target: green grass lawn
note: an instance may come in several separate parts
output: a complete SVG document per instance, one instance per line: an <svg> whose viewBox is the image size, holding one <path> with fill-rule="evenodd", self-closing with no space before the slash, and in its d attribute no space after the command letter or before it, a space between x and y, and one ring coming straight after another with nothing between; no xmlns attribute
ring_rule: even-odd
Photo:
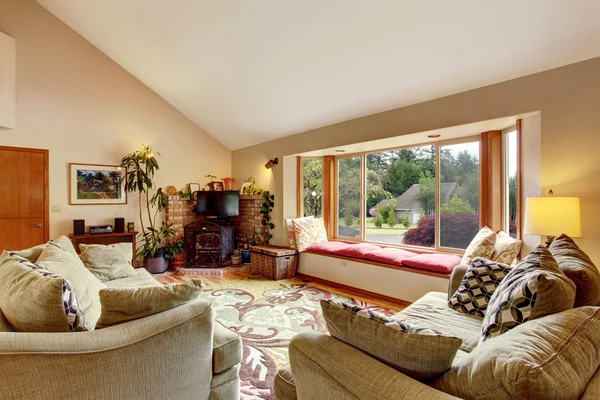
<svg viewBox="0 0 600 400"><path fill-rule="evenodd" d="M416 224L408 228L408 229L399 223L392 228L391 229L389 225L385 224L380 228L376 228L373 222L373 217L366 217L366 235L397 235L397 236L405 234L409 229L416 227ZM351 227L359 230L359 222L357 218L354 223ZM346 226L344 221L342 217L339 221L340 225Z"/></svg>

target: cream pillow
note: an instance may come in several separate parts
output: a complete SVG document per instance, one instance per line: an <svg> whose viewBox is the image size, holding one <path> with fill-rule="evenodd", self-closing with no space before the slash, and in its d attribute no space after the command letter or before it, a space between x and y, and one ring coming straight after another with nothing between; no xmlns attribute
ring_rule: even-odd
<svg viewBox="0 0 600 400"><path fill-rule="evenodd" d="M296 242L298 251L303 251L311 245L316 243L327 242L328 240L324 224L324 220L321 218L314 218L310 219L297 219L293 220L296 236Z"/></svg>
<svg viewBox="0 0 600 400"><path fill-rule="evenodd" d="M287 235L289 243L289 246L294 249L297 249L296 232L295 227L293 221L296 220L307 220L315 218L312 216L310 216L308 217L293 219L288 218L284 219L286 230Z"/></svg>
<svg viewBox="0 0 600 400"><path fill-rule="evenodd" d="M96 277L102 281L108 281L116 279L125 278L136 275L135 270L132 265L133 252L132 243L117 243L108 245L90 244L80 244L79 246L81 251L80 258L84 264Z"/></svg>
<svg viewBox="0 0 600 400"><path fill-rule="evenodd" d="M159 313L176 307L198 298L204 288L204 283L199 279L191 279L183 283L179 283L161 286L152 286L132 288L108 288L100 290L100 300L102 307L102 311L96 327L100 329Z"/></svg>
<svg viewBox="0 0 600 400"><path fill-rule="evenodd" d="M0 308L6 319L15 330L21 332L70 332L87 330L78 300L68 280L63 277L42 269L16 253L4 251L0 257Z"/></svg>
<svg viewBox="0 0 600 400"><path fill-rule="evenodd" d="M470 265L474 258L479 257L490 259L494 250L496 241L496 233L486 226L480 230L470 243L465 251L460 264Z"/></svg>
<svg viewBox="0 0 600 400"><path fill-rule="evenodd" d="M517 239L512 238L511 236L503 231L500 231L497 235L497 237L493 252L490 259L499 263L511 265L515 260L521 249L522 245L522 241Z"/></svg>
<svg viewBox="0 0 600 400"><path fill-rule="evenodd" d="M67 251L62 249L51 240L41 254L36 263L39 267L54 273L63 277L69 281L80 303L82 312L89 330L93 329L100 315L101 308L100 306L99 291L105 287L84 265L77 255L73 256Z"/></svg>

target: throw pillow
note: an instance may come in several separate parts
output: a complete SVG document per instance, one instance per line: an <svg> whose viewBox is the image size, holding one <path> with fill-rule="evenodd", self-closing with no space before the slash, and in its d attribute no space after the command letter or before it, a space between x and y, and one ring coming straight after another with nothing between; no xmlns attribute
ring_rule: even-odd
<svg viewBox="0 0 600 400"><path fill-rule="evenodd" d="M497 237L493 252L490 259L499 263L511 265L516 258L520 251L522 246L522 241L520 240L514 239L508 234L501 230L497 235Z"/></svg>
<svg viewBox="0 0 600 400"><path fill-rule="evenodd" d="M286 230L287 235L289 243L289 246L294 249L297 249L296 230L296 229L293 222L295 219L285 218L287 219L284 219ZM312 216L308 216L310 217L298 218L298 220L308 219L312 219L315 218Z"/></svg>
<svg viewBox="0 0 600 400"><path fill-rule="evenodd" d="M310 218L308 219L297 219L293 220L296 234L296 243L298 251L303 251L311 245L315 243L326 242L328 241L327 234L325 228L323 218Z"/></svg>
<svg viewBox="0 0 600 400"><path fill-rule="evenodd" d="M478 345L470 354L455 360L452 369L432 383L434 387L444 392L462 399L580 399L589 397L583 395L600 362L600 309L593 307L582 307L543 317L519 326L497 338ZM599 397L592 395L589 399Z"/></svg>
<svg viewBox="0 0 600 400"><path fill-rule="evenodd" d="M84 321L77 298L68 280L60 276L40 268L25 258L11 252L4 251L0 257L0 307L6 319L17 332L70 332L87 330Z"/></svg>
<svg viewBox="0 0 600 400"><path fill-rule="evenodd" d="M498 336L511 329L532 319L566 310L572 308L575 300L575 284L563 274L548 249L540 245L511 270L498 287L490 300L482 325L482 342Z"/></svg>
<svg viewBox="0 0 600 400"><path fill-rule="evenodd" d="M496 233L486 226L480 230L470 243L465 251L460 264L470 265L472 261L475 257L481 257L489 259L493 253L496 240Z"/></svg>
<svg viewBox="0 0 600 400"><path fill-rule="evenodd" d="M449 369L462 342L460 338L444 334L434 329L411 326L403 322L386 318L363 308L329 300L321 300L321 305L330 335L351 345L413 378L421 380L430 379L443 373Z"/></svg>
<svg viewBox="0 0 600 400"><path fill-rule="evenodd" d="M46 246L46 244L42 244L27 249L16 251L12 251L10 252L27 259L28 260L33 263L35 263L39 257Z"/></svg>
<svg viewBox="0 0 600 400"><path fill-rule="evenodd" d="M101 309L99 295L99 290L105 287L84 265L77 255L73 256L70 252L64 250L51 240L42 252L36 263L41 268L47 270L63 277L69 281L80 303L82 312L89 330L94 328L99 317Z"/></svg>
<svg viewBox="0 0 600 400"><path fill-rule="evenodd" d="M56 239L53 239L48 242L48 244L51 244L65 251L75 258L79 259L78 258L79 256L72 242L68 237L63 235Z"/></svg>
<svg viewBox="0 0 600 400"><path fill-rule="evenodd" d="M99 329L119 324L165 311L176 307L198 298L204 287L204 283L199 279L192 279L185 282L161 286L151 286L131 288L108 288L100 290L100 300L102 307L102 312L96 326Z"/></svg>
<svg viewBox="0 0 600 400"><path fill-rule="evenodd" d="M133 251L131 243L118 243L109 245L87 244L80 244L81 253L80 257L85 266L101 281L108 281L116 279L125 278L136 275L135 270L132 265Z"/></svg>
<svg viewBox="0 0 600 400"><path fill-rule="evenodd" d="M563 234L554 239L549 249L556 260L561 271L576 284L576 297L574 307L589 306L596 306L600 305L600 273L592 261L575 243L571 238Z"/></svg>
<svg viewBox="0 0 600 400"><path fill-rule="evenodd" d="M472 262L464 276L461 283L453 296L449 299L448 304L451 308L463 313L478 316L483 318L489 302L493 294L501 282L511 269L507 264L503 264L485 259L477 256Z"/></svg>

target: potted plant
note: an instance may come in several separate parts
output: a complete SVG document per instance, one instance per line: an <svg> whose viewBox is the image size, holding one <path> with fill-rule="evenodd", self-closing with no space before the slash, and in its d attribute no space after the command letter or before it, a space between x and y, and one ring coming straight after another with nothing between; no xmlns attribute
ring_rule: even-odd
<svg viewBox="0 0 600 400"><path fill-rule="evenodd" d="M157 215L167 207L167 195L162 188L157 188L153 180L155 172L160 168L151 146L142 145L141 149L125 156L121 161L121 166L127 167L127 174L126 191L138 193L140 225L142 230L140 242L143 246L136 252L136 257L144 256L144 266L150 273L164 273L168 267L168 261L165 257L164 242L170 237L175 235L171 225L163 221L158 226ZM157 152L158 157L161 154Z"/></svg>
<svg viewBox="0 0 600 400"><path fill-rule="evenodd" d="M185 265L184 242L182 238L176 238L178 239L168 241L165 247L165 258L170 260L170 267L179 267Z"/></svg>

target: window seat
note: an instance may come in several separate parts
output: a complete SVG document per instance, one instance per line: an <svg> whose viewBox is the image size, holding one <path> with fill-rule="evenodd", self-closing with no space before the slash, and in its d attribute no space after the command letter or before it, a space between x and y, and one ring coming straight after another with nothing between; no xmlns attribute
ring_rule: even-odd
<svg viewBox="0 0 600 400"><path fill-rule="evenodd" d="M299 255L298 273L308 278L314 278L337 283L406 302L414 302L428 292L435 291L446 292L450 275L455 266L460 263L461 257L456 255L435 253L421 254L406 250L394 248L386 248L364 243L348 243L337 241L312 245Z"/></svg>

